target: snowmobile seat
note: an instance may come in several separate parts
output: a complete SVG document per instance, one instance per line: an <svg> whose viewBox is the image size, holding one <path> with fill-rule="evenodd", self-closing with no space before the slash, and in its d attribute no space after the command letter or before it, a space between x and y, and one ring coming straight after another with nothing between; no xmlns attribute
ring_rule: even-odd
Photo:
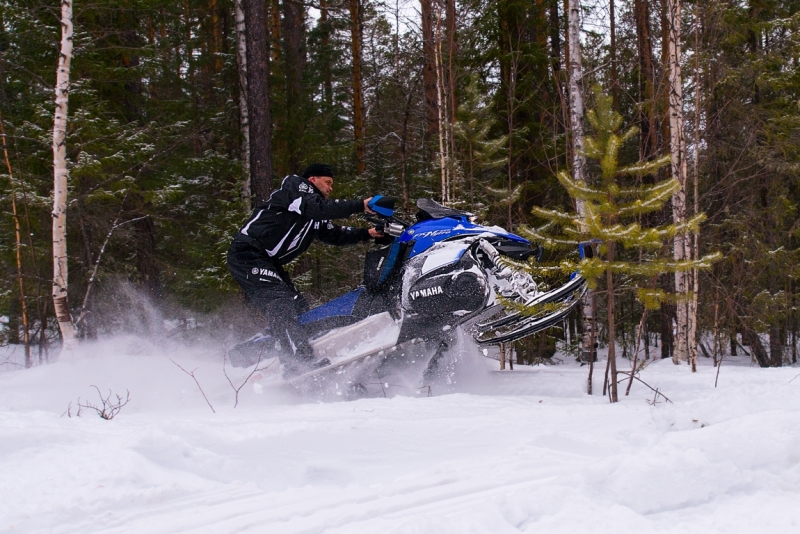
<svg viewBox="0 0 800 534"><path fill-rule="evenodd" d="M357 322L368 316L388 310L388 300L379 293L373 292L362 286L333 300L319 306L299 316L297 321L312 335L331 329L349 325Z"/></svg>
<svg viewBox="0 0 800 534"><path fill-rule="evenodd" d="M352 315L359 297L365 289L362 287L345 294L331 301L321 305L301 315L298 319L298 323L313 330L350 325L359 319Z"/></svg>

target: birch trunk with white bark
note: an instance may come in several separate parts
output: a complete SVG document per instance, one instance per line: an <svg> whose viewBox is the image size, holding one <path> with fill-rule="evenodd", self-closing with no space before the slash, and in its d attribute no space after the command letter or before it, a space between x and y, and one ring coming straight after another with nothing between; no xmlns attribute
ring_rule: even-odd
<svg viewBox="0 0 800 534"><path fill-rule="evenodd" d="M670 128L671 168L673 177L680 183L680 188L673 194L673 222L677 225L685 223L687 213L686 206L687 165L686 160L686 145L684 129L683 100L682 89L680 32L681 28L681 7L680 0L667 0L669 76L669 106ZM678 298L676 318L675 349L672 362L689 361L690 355L690 327L689 323L691 304L689 297L690 285L690 275L683 271L675 271L675 288ZM683 261L689 259L690 237L686 232L678 232L674 238L673 257L675 261Z"/></svg>
<svg viewBox="0 0 800 534"><path fill-rule="evenodd" d="M68 285L67 236L66 222L68 169L66 155L66 137L70 75L70 66L73 48L72 0L61 0L61 23L62 33L55 91L55 107L53 137L54 195L52 216L53 220L53 288L52 293L55 313L62 336L64 348L69 348L75 341L75 329L71 316L67 296Z"/></svg>
<svg viewBox="0 0 800 534"><path fill-rule="evenodd" d="M436 79L437 101L437 115L439 154L441 177L441 196L443 205L448 205L451 200L449 189L449 180L447 164L448 160L447 147L450 145L445 141L446 129L443 116L443 107L447 109L443 96L444 72L442 51L441 26L441 11L437 7L436 12L436 25L434 31L434 51Z"/></svg>
<svg viewBox="0 0 800 534"><path fill-rule="evenodd" d="M695 89L694 120L694 162L693 185L693 214L699 213L699 162L700 140L700 120L701 106L700 93L702 85L700 77L700 70L699 57L700 53L699 40L699 5L695 4ZM689 312L689 354L692 372L696 372L698 352L697 341L697 317L699 286L699 269L695 267L691 273L692 297ZM691 259L699 259L699 231L693 234L691 246Z"/></svg>
<svg viewBox="0 0 800 534"><path fill-rule="evenodd" d="M251 204L250 151L249 125L247 99L247 68L245 15L241 0L235 0L235 17L237 52L237 68L240 88L239 95L240 127L242 138L241 157L243 166L244 180L242 187L242 198L249 212Z"/></svg>
<svg viewBox="0 0 800 534"><path fill-rule="evenodd" d="M569 4L568 21L568 57L570 117L570 123L572 134L572 170L574 180L585 182L584 169L585 165L583 120L584 110L582 80L582 67L580 43L580 0L571 0ZM589 290L585 294L582 303L583 322L582 359L587 362L593 362L595 337L594 332L595 321L593 316L592 297L593 291ZM581 217L585 218L585 208L582 201L576 200L576 210Z"/></svg>

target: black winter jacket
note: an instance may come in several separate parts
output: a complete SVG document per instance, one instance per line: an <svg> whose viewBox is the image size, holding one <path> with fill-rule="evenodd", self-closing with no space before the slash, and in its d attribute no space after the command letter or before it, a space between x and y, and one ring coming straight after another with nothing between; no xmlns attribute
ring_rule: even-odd
<svg viewBox="0 0 800 534"><path fill-rule="evenodd" d="M245 242L263 251L278 265L284 265L306 251L316 237L327 244L338 245L353 244L370 239L367 229L340 226L332 223L332 219L345 218L364 211L363 200L333 200L325 199L316 187L308 180L296 175L290 175L284 178L280 188L272 193L268 201L256 207L250 218L235 237L234 241Z"/></svg>

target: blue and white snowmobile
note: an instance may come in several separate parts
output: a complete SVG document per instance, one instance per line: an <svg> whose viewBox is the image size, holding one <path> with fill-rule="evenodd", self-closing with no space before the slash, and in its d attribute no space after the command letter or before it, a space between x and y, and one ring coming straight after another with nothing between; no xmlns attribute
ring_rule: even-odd
<svg viewBox="0 0 800 534"><path fill-rule="evenodd" d="M366 254L363 286L301 315L298 321L313 333L310 343L318 359L328 358L332 364L290 379L292 385L303 388L365 388L369 384L384 385L382 367L413 367L422 371L417 375L419 388L446 378L453 370L453 359L446 356L457 329L467 332L480 346L518 340L557 324L577 305L586 283L576 272L564 285L546 291L529 273L513 268L504 258L522 261L540 257L542 251L527 240L498 227L475 224L473 214L443 206L429 199L418 199L415 225L395 217L394 200L377 195L369 205L376 214L367 218L392 241ZM547 307L548 313L529 315L510 308L506 303L515 303L533 308L538 304L555 303L560 305ZM248 342L255 345L268 341L268 336L257 336Z"/></svg>

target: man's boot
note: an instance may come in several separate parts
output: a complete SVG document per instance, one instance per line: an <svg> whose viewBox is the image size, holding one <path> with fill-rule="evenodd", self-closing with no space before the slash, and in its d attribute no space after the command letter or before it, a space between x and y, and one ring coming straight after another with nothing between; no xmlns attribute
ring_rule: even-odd
<svg viewBox="0 0 800 534"><path fill-rule="evenodd" d="M287 380L301 375L320 368L325 367L331 364L330 360L327 358L323 358L319 360L314 360L291 358L287 358L284 363L283 378Z"/></svg>
<svg viewBox="0 0 800 534"><path fill-rule="evenodd" d="M289 379L332 364L328 358L324 358L317 360L314 355L313 350L307 342L304 342L295 347L294 353L286 356L281 360L284 365L283 378Z"/></svg>
<svg viewBox="0 0 800 534"><path fill-rule="evenodd" d="M229 350L227 356L232 366L237 367L248 367L274 356L276 352L276 339L269 332L269 328L262 332L235 346Z"/></svg>

